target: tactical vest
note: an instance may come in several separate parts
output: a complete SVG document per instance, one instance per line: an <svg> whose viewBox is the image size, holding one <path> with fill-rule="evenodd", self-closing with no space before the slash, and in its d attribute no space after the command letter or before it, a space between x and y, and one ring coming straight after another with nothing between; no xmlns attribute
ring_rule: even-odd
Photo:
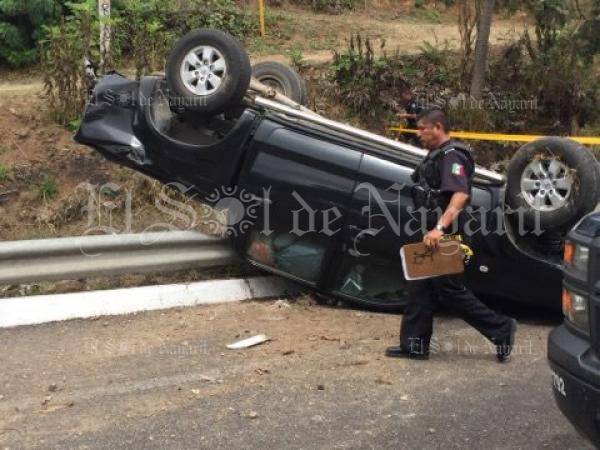
<svg viewBox="0 0 600 450"><path fill-rule="evenodd" d="M450 195L445 195L440 191L442 178L442 170L443 156L453 151L459 151L466 157L467 163L466 171L469 178L469 190L471 190L472 181L474 176L475 163L467 147L460 142L451 140L440 148L430 152L414 171L412 175L412 179L416 184L413 188L413 200L417 208L424 207L432 211L440 208L443 212L447 207L450 199Z"/></svg>

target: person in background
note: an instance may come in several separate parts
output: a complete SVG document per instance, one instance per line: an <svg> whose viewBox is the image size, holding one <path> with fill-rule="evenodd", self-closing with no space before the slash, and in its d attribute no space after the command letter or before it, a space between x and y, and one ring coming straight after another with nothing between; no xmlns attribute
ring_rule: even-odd
<svg viewBox="0 0 600 450"><path fill-rule="evenodd" d="M403 107L404 105L405 112L398 113L398 118L405 120L405 128L416 130L417 128L417 118L422 113L423 109L414 98L412 91L409 86L405 86L402 91L401 96ZM403 139L407 142L418 147L422 147L421 141L417 134L411 133L402 133Z"/></svg>

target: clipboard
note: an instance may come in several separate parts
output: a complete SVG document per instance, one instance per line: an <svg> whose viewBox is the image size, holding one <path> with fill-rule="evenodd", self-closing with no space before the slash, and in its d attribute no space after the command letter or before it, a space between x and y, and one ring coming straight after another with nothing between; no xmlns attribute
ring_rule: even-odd
<svg viewBox="0 0 600 450"><path fill-rule="evenodd" d="M404 275L407 281L412 281L433 278L445 275L461 274L464 273L464 254L461 248L461 243L457 241L441 241L438 249L434 251L429 249L422 243L408 244L402 247L400 253Z"/></svg>

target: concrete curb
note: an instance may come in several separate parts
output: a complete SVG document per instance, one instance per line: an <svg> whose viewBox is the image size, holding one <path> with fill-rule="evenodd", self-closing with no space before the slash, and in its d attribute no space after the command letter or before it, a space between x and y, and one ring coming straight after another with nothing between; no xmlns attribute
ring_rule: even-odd
<svg viewBox="0 0 600 450"><path fill-rule="evenodd" d="M159 285L133 288L52 295L45 295L0 299L0 328L37 324L98 316L117 315L187 306L214 304L295 294L301 292L301 287L280 277L254 277L246 279L212 280L186 284L168 285Z"/></svg>

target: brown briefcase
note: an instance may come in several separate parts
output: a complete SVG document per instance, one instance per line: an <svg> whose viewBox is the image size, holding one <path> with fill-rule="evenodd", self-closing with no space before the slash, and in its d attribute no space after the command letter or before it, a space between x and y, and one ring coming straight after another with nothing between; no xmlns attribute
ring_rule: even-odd
<svg viewBox="0 0 600 450"><path fill-rule="evenodd" d="M464 273L464 254L461 248L461 242L457 241L441 241L438 250L431 250L422 243L409 244L402 247L400 251L405 278L410 281L438 277L438 276Z"/></svg>

